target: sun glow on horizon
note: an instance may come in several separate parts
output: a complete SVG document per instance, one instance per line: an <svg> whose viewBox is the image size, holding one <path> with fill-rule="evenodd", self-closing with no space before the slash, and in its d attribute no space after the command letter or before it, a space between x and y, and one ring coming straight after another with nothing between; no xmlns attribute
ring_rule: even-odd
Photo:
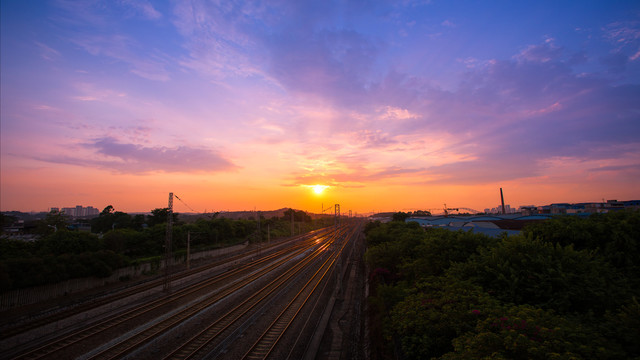
<svg viewBox="0 0 640 360"><path fill-rule="evenodd" d="M272 210L286 208L315 212L340 204L343 212L364 214L448 207L482 210L496 207L501 201L499 189L504 188L505 207L636 199L640 196L640 148L636 134L640 134L640 113L634 101L640 89L640 36L640 1L582 2L578 13L572 2L554 2L554 16L536 19L536 26L511 26L547 9L545 2L521 1L507 7L495 2L469 2L464 8L451 1L379 2L354 16L350 5L328 3L317 17L317 7L298 1L267 2L258 9L248 0L235 0L232 9L198 5L196 17L188 2L134 1L86 1L83 6L67 6L65 1L42 1L36 12L28 1L0 1L0 92L0 211L47 212L53 207L92 206L100 210L111 204L118 212L143 213L166 206L168 192L174 191L190 205L175 201L175 212L224 211ZM302 19L313 19L311 24L291 37L290 30ZM581 61L569 61L578 48Z"/></svg>
<svg viewBox="0 0 640 360"><path fill-rule="evenodd" d="M317 185L311 185L308 187L312 188L315 194L319 195L323 193L325 189L329 188L329 186L316 184Z"/></svg>

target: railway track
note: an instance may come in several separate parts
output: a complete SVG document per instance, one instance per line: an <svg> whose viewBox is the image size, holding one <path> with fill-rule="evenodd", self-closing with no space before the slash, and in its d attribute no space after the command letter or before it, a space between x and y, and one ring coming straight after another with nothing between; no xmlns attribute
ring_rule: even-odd
<svg viewBox="0 0 640 360"><path fill-rule="evenodd" d="M132 337L126 341L127 347L123 350L118 350L119 346L114 346L107 350L101 352L95 356L90 357L90 359L114 359L121 358L125 355L149 342L164 332L167 328L162 325L156 326L149 332L139 337ZM289 279L308 263L313 260L326 244L322 244L311 255L296 263L293 268L288 269L284 274L279 276L276 280L272 281L265 287L269 293L278 286ZM216 303L227 295L239 290L247 284L258 280L261 275L259 276L253 276L247 279L237 286L230 288L224 296L211 298L204 301L202 305L195 309L189 311L190 314L195 314L196 310L200 310ZM264 289L241 303L236 309L241 308L246 308L243 314L247 312L257 303L262 299L268 295L262 296ZM172 325L184 320L188 317L181 314L180 317L174 316L169 321ZM229 320L227 316L226 327L224 322L218 325L219 328L225 329L235 321L235 319ZM263 273L270 272L277 267L266 269ZM287 260L294 256L292 254Z"/></svg>
<svg viewBox="0 0 640 360"><path fill-rule="evenodd" d="M167 304L179 302L183 298L191 294L208 289L209 292L214 291L213 286L220 286L218 295L214 298L220 300L230 293L247 284L281 265L290 259L305 251L308 246L313 246L318 241L319 235L317 235L294 245L289 249L284 249L243 266L205 281L197 285L180 290L172 294L163 296L151 302L121 313L114 317L94 324L48 342L36 348L18 355L18 359L38 359L51 357L64 351L92 337L98 337L106 331L126 322L131 321L155 310L160 310L163 306L166 310ZM204 300L191 306L189 311L185 310L175 317L186 318L208 304ZM241 281L224 290L223 288L231 278L241 276L253 271L252 276L246 276L245 281ZM273 260L275 262L259 271L254 270ZM167 330L178 320L164 322Z"/></svg>
<svg viewBox="0 0 640 360"><path fill-rule="evenodd" d="M332 257L326 261L322 265L297 293L294 297L278 315L277 317L262 334L247 353L241 358L246 359L265 359L271 354L275 346L280 339L290 326L302 308L307 302L315 290L324 279L331 267L335 261L335 256Z"/></svg>
<svg viewBox="0 0 640 360"><path fill-rule="evenodd" d="M102 297L95 298L75 306L43 316L39 316L35 315L31 320L21 322L19 317L11 318L5 318L3 322L11 323L16 323L17 325L2 329L0 329L0 339L6 339L60 320L68 318L78 313L85 312L99 307L163 285L165 279L159 278ZM244 253L231 256L224 259L213 262L200 267L180 272L171 276L170 280L172 282L202 273L214 268L222 266L227 263L240 260L248 256L262 252L268 251L268 247L267 248L254 249ZM294 239L301 240L312 237L326 234L327 229L320 229ZM279 243L275 243L270 246L275 247L282 245Z"/></svg>
<svg viewBox="0 0 640 360"><path fill-rule="evenodd" d="M312 309L321 308L320 295L329 283L335 283L336 266L355 232L361 230L360 226L344 226L319 232L265 255L264 247L257 254L260 258L221 274L216 275L139 305L135 306L46 342L11 357L17 359L42 359L65 358L98 359L146 358L160 354L168 354L162 359L239 358L244 354L245 359L280 357L278 351L291 358L293 349L277 350L285 336L297 338L294 342L304 343L309 338L291 330L293 324L310 323L309 319L299 320L301 313L308 317ZM269 319L269 326L257 325L277 313L276 319ZM244 351L237 350L238 344L245 344ZM225 354L234 351L234 355Z"/></svg>
<svg viewBox="0 0 640 360"><path fill-rule="evenodd" d="M314 263L325 258L320 267L324 267L331 258L324 256L327 250L336 240L340 232L312 254L270 283L265 286L249 298L232 309L186 341L179 347L167 355L164 359L188 359L217 357L225 350L225 346L236 338L242 331L246 330L246 324L255 321L255 317L262 313L253 309L267 307L274 300L271 296L284 291L295 278L310 270ZM253 312L253 317L249 314Z"/></svg>
<svg viewBox="0 0 640 360"><path fill-rule="evenodd" d="M250 312L260 306L264 306L264 302L269 300L270 296L280 290L296 277L303 273L315 261L321 258L325 250L336 239L330 239L327 244L323 245L307 257L302 261L296 264L285 273L278 277L241 303L236 306L204 329L193 336L189 339L181 346L166 356L164 359L191 359L203 356L209 357L214 356L223 350L226 338L216 342L226 334L232 333L239 328L238 323L242 321Z"/></svg>
<svg viewBox="0 0 640 360"><path fill-rule="evenodd" d="M336 275L341 278L340 268L336 269L336 263L338 263L344 251L357 229L355 227L343 242L336 243L336 250L331 255L300 289L262 333L246 353L241 358L249 360L266 359L270 357L277 358L282 358L283 354L278 354L275 350L277 345L285 335L285 333L291 329L298 316L311 300L318 297L318 291L331 275L337 270ZM291 357L290 350L286 356ZM298 337L295 342L302 340ZM292 349L296 347L295 344Z"/></svg>

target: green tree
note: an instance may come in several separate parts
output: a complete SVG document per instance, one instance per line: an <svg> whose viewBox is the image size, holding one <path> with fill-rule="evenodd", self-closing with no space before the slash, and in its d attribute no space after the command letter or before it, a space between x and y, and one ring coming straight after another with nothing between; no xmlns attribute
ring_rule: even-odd
<svg viewBox="0 0 640 360"><path fill-rule="evenodd" d="M401 264L407 259L412 259L416 254L415 250L420 244L425 235L424 230L415 222L409 223L391 222L371 230L367 237L367 242L369 246L365 254L365 258L372 271L379 268L388 270L390 275L386 277L386 280L399 278L398 270Z"/></svg>
<svg viewBox="0 0 640 360"><path fill-rule="evenodd" d="M452 341L458 337L474 329L476 325L480 314L496 313L497 301L491 298L479 287L467 282L453 281L449 279L430 277L419 283L414 292L396 305L391 312L391 326L387 331L388 336L394 335L398 337L404 357L408 359L428 359L440 356L454 350Z"/></svg>
<svg viewBox="0 0 640 360"><path fill-rule="evenodd" d="M384 243L392 242L409 239L420 239L425 236L425 232L418 223L414 222L405 223L403 222L391 222L384 224L368 229L366 240L368 246L371 247Z"/></svg>
<svg viewBox="0 0 640 360"><path fill-rule="evenodd" d="M70 223L70 217L63 212L55 210L51 210L48 214L47 212L45 219L40 221L37 227L39 233L44 235L52 233L59 230L64 230Z"/></svg>
<svg viewBox="0 0 640 360"><path fill-rule="evenodd" d="M640 232L636 230L640 227L640 211L618 211L604 214L593 214L587 218L582 218L575 216L561 216L542 222L530 224L524 229L524 234L543 241L564 246L572 245L576 250L592 250L612 265L624 271L626 276L638 277L640 273Z"/></svg>
<svg viewBox="0 0 640 360"><path fill-rule="evenodd" d="M469 279L482 286L497 298L505 302L534 305L564 313L593 311L599 313L619 306L630 292L629 285L611 266L584 250L576 251L570 246L564 247L520 236L512 236L502 240L497 246L486 249L480 249L480 253L471 257L468 262L455 265L451 269L461 280Z"/></svg>
<svg viewBox="0 0 640 360"><path fill-rule="evenodd" d="M6 215L2 213L0 213L0 230L3 230L4 228L5 227L13 225L18 219L16 216L8 215Z"/></svg>
<svg viewBox="0 0 640 360"><path fill-rule="evenodd" d="M158 208L151 210L151 214L147 218L147 223L150 227L154 226L158 224L162 224L167 222L169 212L169 208ZM178 226L179 222L178 213L173 212L173 224Z"/></svg>
<svg viewBox="0 0 640 360"><path fill-rule="evenodd" d="M604 320L595 322L598 326L596 330L598 333L603 334L613 341L619 343L627 355L619 358L631 358L635 356L636 359L640 358L640 342L637 341L640 339L640 304L637 297L634 296L618 309L607 313Z"/></svg>
<svg viewBox="0 0 640 360"><path fill-rule="evenodd" d="M291 208L285 211L284 212L283 217L281 217L281 219L287 221L291 221L291 216L293 212L293 217L295 222L311 222L312 218L305 212L301 210L297 211Z"/></svg>
<svg viewBox="0 0 640 360"><path fill-rule="evenodd" d="M381 358L394 356L409 359L437 358L446 359L488 358L505 359L525 358L534 359L601 359L640 358L640 347L636 339L640 336L640 308L638 301L640 278L636 265L638 260L626 253L635 254L637 242L638 213L620 213L586 219L551 220L550 224L525 231L526 236L512 236L495 239L472 233L454 232L441 229L423 229L400 222L382 224L370 223L366 230L367 251L364 257L372 270L370 276L373 346Z"/></svg>
<svg viewBox="0 0 640 360"><path fill-rule="evenodd" d="M382 225L382 223L378 220L374 221L370 221L365 224L364 231L365 235L369 236L368 235L370 231Z"/></svg>
<svg viewBox="0 0 640 360"><path fill-rule="evenodd" d="M114 210L113 206L109 205L100 213L99 216L91 220L91 224L92 232L101 233L105 233L116 228L120 229L125 228L131 228L135 226L130 215L126 213Z"/></svg>
<svg viewBox="0 0 640 360"><path fill-rule="evenodd" d="M416 281L425 276L433 276L442 275L453 264L466 262L472 254L477 254L479 249L489 247L495 246L499 239L491 238L482 234L463 231L450 231L445 229L433 228L427 228L420 244L412 250L413 253L411 257L406 257L400 267L401 274L411 281Z"/></svg>
<svg viewBox="0 0 640 360"><path fill-rule="evenodd" d="M392 221L396 221L403 222L412 215L409 213L401 212L397 212L392 215Z"/></svg>
<svg viewBox="0 0 640 360"><path fill-rule="evenodd" d="M0 259L6 259L32 256L36 251L35 242L25 241L2 237L0 240Z"/></svg>
<svg viewBox="0 0 640 360"><path fill-rule="evenodd" d="M503 306L501 315L479 313L477 326L471 331L466 332L453 340L454 351L445 354L441 359L445 360L470 359L537 359L541 360L552 359L616 359L627 358L623 350L616 344L603 337L594 329L574 320L558 315L552 311L540 309L529 305Z"/></svg>
<svg viewBox="0 0 640 360"><path fill-rule="evenodd" d="M130 229L117 229L108 232L103 236L102 240L104 243L105 249L113 251L117 253L125 253L127 250L127 238L139 234L135 231Z"/></svg>
<svg viewBox="0 0 640 360"><path fill-rule="evenodd" d="M74 253L93 252L102 250L102 243L96 235L86 232L79 232L63 230L54 233L40 240L36 241L37 253L38 255L43 256L51 254L58 255L68 253Z"/></svg>
<svg viewBox="0 0 640 360"><path fill-rule="evenodd" d="M108 205L101 211L100 215L105 216L111 214L115 211L113 206L112 205Z"/></svg>
<svg viewBox="0 0 640 360"><path fill-rule="evenodd" d="M136 214L131 220L131 227L135 230L139 231L143 230L146 225L145 224L145 216L141 214Z"/></svg>

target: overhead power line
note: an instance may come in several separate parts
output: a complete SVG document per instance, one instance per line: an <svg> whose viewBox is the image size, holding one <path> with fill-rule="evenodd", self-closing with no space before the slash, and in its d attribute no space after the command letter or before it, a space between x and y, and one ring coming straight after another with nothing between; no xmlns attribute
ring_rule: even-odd
<svg viewBox="0 0 640 360"><path fill-rule="evenodd" d="M176 198L181 202L188 208L193 212L198 212L192 208L185 202L175 194L173 196Z"/></svg>

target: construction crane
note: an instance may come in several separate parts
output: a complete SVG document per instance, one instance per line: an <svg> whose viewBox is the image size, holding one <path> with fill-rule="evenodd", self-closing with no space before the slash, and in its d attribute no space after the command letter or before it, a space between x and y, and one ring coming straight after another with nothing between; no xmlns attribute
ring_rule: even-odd
<svg viewBox="0 0 640 360"><path fill-rule="evenodd" d="M452 208L448 208L445 203L443 208L430 208L412 209L406 208L402 210L423 211L433 212L436 211L441 210L444 212L445 216L449 215L450 210L451 211L465 211L469 213L476 214L481 213L480 211L469 208L464 207Z"/></svg>
<svg viewBox="0 0 640 360"><path fill-rule="evenodd" d="M445 216L447 216L449 211L455 211L460 212L460 210L465 211L469 213L472 213L477 214L482 212L469 208L460 207L458 208L447 208L446 203L445 203L443 208Z"/></svg>
<svg viewBox="0 0 640 360"><path fill-rule="evenodd" d="M443 209L445 217L446 216L448 216L450 210L451 211L459 211L459 209L457 208L447 208L447 206L445 202Z"/></svg>
<svg viewBox="0 0 640 360"><path fill-rule="evenodd" d="M478 214L479 213L483 213L480 211L468 208L458 208L461 210L468 211L466 212Z"/></svg>

